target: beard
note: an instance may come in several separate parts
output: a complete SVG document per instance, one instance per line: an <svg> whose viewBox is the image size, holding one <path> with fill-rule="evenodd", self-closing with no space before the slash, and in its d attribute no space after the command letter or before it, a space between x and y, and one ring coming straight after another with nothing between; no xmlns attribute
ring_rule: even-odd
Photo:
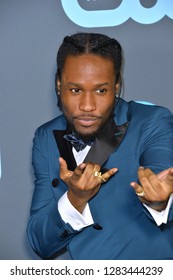
<svg viewBox="0 0 173 280"><path fill-rule="evenodd" d="M110 119L112 119L114 116L114 107L113 107L108 116L107 119L106 119L103 121L101 116L97 116L98 119L101 120L100 126L94 131L89 133L83 133L77 130L74 124L74 119L75 121L76 117L74 117L70 119L64 114L66 118L68 126L67 126L70 131L75 133L77 138L80 139L81 139L85 142L92 141L102 132L105 126L106 126Z"/></svg>
<svg viewBox="0 0 173 280"><path fill-rule="evenodd" d="M69 129L77 135L75 136L79 139L81 139L85 142L91 141L95 139L101 130L102 129L102 125L97 129L91 133L83 133L77 130L72 120L68 120L67 118L68 128Z"/></svg>

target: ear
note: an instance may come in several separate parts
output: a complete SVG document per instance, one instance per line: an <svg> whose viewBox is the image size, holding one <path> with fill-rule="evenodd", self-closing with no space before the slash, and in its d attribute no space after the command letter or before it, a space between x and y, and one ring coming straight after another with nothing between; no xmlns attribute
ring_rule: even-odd
<svg viewBox="0 0 173 280"><path fill-rule="evenodd" d="M57 80L57 86L58 94L60 94L61 88L61 84L60 80Z"/></svg>
<svg viewBox="0 0 173 280"><path fill-rule="evenodd" d="M116 97L119 97L120 93L121 86L120 82L117 82L115 85L115 91Z"/></svg>
<svg viewBox="0 0 173 280"><path fill-rule="evenodd" d="M120 90L120 82L117 82L115 85L115 90L116 92Z"/></svg>

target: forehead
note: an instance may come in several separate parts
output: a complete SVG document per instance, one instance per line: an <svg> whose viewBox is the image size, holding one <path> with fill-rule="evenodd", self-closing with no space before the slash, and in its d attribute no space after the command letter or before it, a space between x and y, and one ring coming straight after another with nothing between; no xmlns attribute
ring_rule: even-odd
<svg viewBox="0 0 173 280"><path fill-rule="evenodd" d="M80 77L83 75L87 77L91 77L98 76L102 77L105 76L110 77L111 75L115 76L114 66L113 62L109 59L104 58L100 56L91 54L85 54L83 55L71 56L67 56L62 73L62 76L66 77L66 78L70 76L73 77Z"/></svg>

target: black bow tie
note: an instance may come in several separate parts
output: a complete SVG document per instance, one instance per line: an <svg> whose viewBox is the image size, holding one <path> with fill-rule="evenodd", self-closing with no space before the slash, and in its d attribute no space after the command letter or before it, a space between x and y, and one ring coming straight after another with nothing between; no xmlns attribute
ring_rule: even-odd
<svg viewBox="0 0 173 280"><path fill-rule="evenodd" d="M64 138L65 139L71 143L74 148L75 148L77 152L82 151L87 145L91 146L94 142L93 138L92 140L85 141L81 139L78 138L74 132L70 133L72 134L67 134L63 136Z"/></svg>

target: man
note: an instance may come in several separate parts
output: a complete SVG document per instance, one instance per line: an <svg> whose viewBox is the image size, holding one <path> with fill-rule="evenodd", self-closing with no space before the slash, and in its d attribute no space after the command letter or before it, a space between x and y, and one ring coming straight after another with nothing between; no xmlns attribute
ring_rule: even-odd
<svg viewBox="0 0 173 280"><path fill-rule="evenodd" d="M65 37L57 56L57 72L55 80L58 98L58 105L64 114L38 128L35 135L33 149L33 165L36 177L35 186L31 209L31 215L28 225L27 232L30 243L34 250L43 258L49 258L67 248L73 259L173 259L173 211L172 207L173 189L173 114L165 108L157 106L149 106L125 101L119 97L121 89L121 69L122 59L121 46L116 40L102 34L81 33Z"/></svg>

